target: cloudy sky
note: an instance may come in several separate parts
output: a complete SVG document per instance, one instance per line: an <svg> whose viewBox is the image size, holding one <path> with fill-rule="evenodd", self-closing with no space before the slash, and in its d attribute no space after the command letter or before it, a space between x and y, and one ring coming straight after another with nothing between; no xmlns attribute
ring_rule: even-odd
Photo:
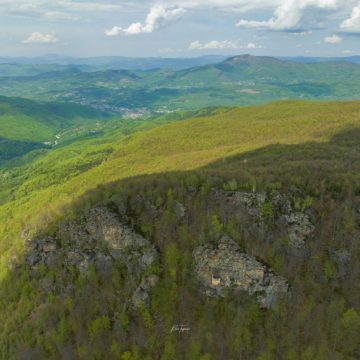
<svg viewBox="0 0 360 360"><path fill-rule="evenodd" d="M165 0L136 0L0 0L0 56L33 56L45 54L56 54L78 56L114 55L178 57L199 56L207 54L231 54L250 53L256 55L274 55L333 56L360 55L360 0Z"/></svg>

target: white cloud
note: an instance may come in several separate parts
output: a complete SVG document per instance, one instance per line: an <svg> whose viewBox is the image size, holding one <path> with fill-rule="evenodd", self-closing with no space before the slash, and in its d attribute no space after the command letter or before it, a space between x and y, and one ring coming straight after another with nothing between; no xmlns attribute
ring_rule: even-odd
<svg viewBox="0 0 360 360"><path fill-rule="evenodd" d="M305 11L311 8L326 10L335 10L338 5L338 0L283 0L281 4L276 9L273 15L270 19L265 21L241 20L237 24L238 27L254 29L266 29L282 31L293 31L302 29L301 22L303 19Z"/></svg>
<svg viewBox="0 0 360 360"><path fill-rule="evenodd" d="M251 42L246 45L241 45L236 41L237 42L226 40L222 41L214 40L213 40L206 43L202 43L199 41L195 41L190 44L189 49L192 50L206 50L227 49L258 49L263 47L261 46Z"/></svg>
<svg viewBox="0 0 360 360"><path fill-rule="evenodd" d="M113 28L105 31L105 33L106 35L111 37L112 36L116 36L122 33L123 32L123 28L122 27L114 26Z"/></svg>
<svg viewBox="0 0 360 360"><path fill-rule="evenodd" d="M238 47L237 43L230 41L224 40L226 41L220 41L214 40L206 43L202 43L199 41L195 41L190 44L189 49L192 50L200 50L219 49L237 49Z"/></svg>
<svg viewBox="0 0 360 360"><path fill-rule="evenodd" d="M343 31L355 33L360 33L360 3L359 6L354 7L350 16L350 18L346 19L340 26L340 27Z"/></svg>
<svg viewBox="0 0 360 360"><path fill-rule="evenodd" d="M249 43L243 48L250 49L259 49L263 48L263 46L255 44L256 43L249 42L251 43Z"/></svg>
<svg viewBox="0 0 360 360"><path fill-rule="evenodd" d="M331 35L333 36L329 36L324 38L324 42L330 44L338 44L342 42L343 40L344 39L337 35Z"/></svg>
<svg viewBox="0 0 360 360"><path fill-rule="evenodd" d="M55 43L59 41L59 40L55 35L49 34L43 34L39 32L33 32L28 38L23 41L23 43Z"/></svg>
<svg viewBox="0 0 360 360"><path fill-rule="evenodd" d="M106 30L105 33L108 36L116 36L120 34L132 35L136 35L146 33L151 33L168 23L172 22L177 20L185 14L186 10L180 7L169 9L161 5L156 5L150 9L150 11L146 18L144 23L139 22L131 24L128 28L124 28L116 26L109 30Z"/></svg>

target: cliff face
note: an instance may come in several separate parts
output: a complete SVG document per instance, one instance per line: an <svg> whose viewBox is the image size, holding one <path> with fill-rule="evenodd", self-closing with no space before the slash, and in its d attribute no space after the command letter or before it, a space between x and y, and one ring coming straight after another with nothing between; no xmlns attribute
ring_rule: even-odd
<svg viewBox="0 0 360 360"><path fill-rule="evenodd" d="M82 273L87 273L92 265L99 271L105 271L110 268L117 258L123 259L129 271L136 273L142 272L156 260L158 254L154 246L146 239L132 230L126 225L120 222L119 218L107 208L94 208L82 219L78 222L71 221L59 225L58 231L54 237L49 237L32 241L30 247L27 259L27 263L31 268L35 269L40 265L45 265L50 266L61 260L65 265L75 266Z"/></svg>
<svg viewBox="0 0 360 360"><path fill-rule="evenodd" d="M312 236L315 230L308 213L294 209L289 199L284 195L277 193L271 195L264 193L260 193L230 192L217 190L212 193L213 201L221 208L229 219L234 218L246 224L246 231L249 235L266 237L270 239L274 237L283 237L287 239L292 250L300 250L304 248L306 239Z"/></svg>
<svg viewBox="0 0 360 360"><path fill-rule="evenodd" d="M251 295L255 294L256 297L262 306L266 308L270 308L274 305L280 297L288 295L289 288L286 279L282 277L274 275L269 268L258 261L253 257L241 252L239 246L231 239L227 236L223 236L216 247L208 245L197 247L194 251L193 255L196 263L196 272L205 294L211 297L226 297L226 290L240 291L244 291Z"/></svg>
<svg viewBox="0 0 360 360"><path fill-rule="evenodd" d="M110 273L114 265L120 261L125 265L129 275L133 277L135 282L140 279L139 287L134 291L133 304L139 306L141 301L148 302L150 289L157 283L157 277L153 275L148 278L143 276L147 269L157 260L159 255L154 245L148 240L134 231L120 220L118 215L105 207L91 209L84 217L77 221L69 221L60 224L55 236L40 239L36 239L31 242L26 260L26 264L35 271L42 266L50 267L63 265L64 272L74 267L80 274L85 275L93 268L99 273L105 274ZM53 290L57 285L53 284Z"/></svg>

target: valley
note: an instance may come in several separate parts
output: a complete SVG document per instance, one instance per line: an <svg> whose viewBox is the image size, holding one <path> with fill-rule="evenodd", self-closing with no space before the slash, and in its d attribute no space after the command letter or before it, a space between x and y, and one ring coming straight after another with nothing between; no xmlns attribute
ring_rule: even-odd
<svg viewBox="0 0 360 360"><path fill-rule="evenodd" d="M219 63L178 70L167 69L137 70L96 69L91 71L80 67L65 67L46 72L29 74L25 76L9 76L0 78L0 94L23 97L38 101L68 102L92 107L101 111L109 111L126 116L142 116L147 113L154 114L184 110L194 110L212 106L254 105L277 100L294 99L338 100L355 99L359 98L358 85L360 78L359 65L349 62L323 62L306 64L266 57L256 57L244 55L231 58ZM19 71L24 65L18 65Z"/></svg>

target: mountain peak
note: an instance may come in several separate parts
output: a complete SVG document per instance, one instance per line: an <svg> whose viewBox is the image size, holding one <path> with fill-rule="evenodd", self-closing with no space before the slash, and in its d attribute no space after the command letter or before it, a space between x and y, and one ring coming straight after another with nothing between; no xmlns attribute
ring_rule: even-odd
<svg viewBox="0 0 360 360"><path fill-rule="evenodd" d="M250 63L270 63L268 62L274 63L278 63L283 62L280 60L272 57L266 56L256 56L248 54L242 54L244 55L239 55L229 58L228 59L224 61L224 63L229 64L234 64L243 62Z"/></svg>

